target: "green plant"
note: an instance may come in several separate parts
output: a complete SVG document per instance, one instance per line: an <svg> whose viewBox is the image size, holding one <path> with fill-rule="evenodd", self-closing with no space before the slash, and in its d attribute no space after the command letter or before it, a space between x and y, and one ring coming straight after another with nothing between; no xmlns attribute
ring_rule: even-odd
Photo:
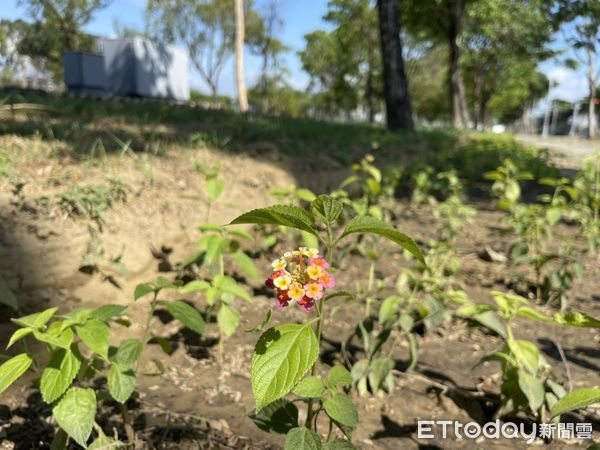
<svg viewBox="0 0 600 450"><path fill-rule="evenodd" d="M600 247L600 151L594 155L590 156L584 160L582 168L577 174L573 183L574 187L578 193L575 208L575 216L579 223L582 230L588 241L589 248L592 253L596 253Z"/></svg>
<svg viewBox="0 0 600 450"><path fill-rule="evenodd" d="M334 253L340 241L350 235L357 233L373 233L386 238L413 253L418 259L424 260L415 242L388 224L371 217L357 216L348 223L342 232L336 235L334 228L342 212L343 206L340 202L328 196L320 196L312 202L310 211L286 205L279 205L250 211L234 219L230 224L257 223L287 226L306 231L317 237L326 250L326 259L318 256L318 250L303 249L285 254L283 258L274 263L274 271L267 283L277 289L277 301L280 306L285 306L294 299L304 308L316 312L316 317L301 324L285 324L272 327L263 332L256 345L252 360L251 379L257 412L270 411L270 407L294 390L308 404L305 425L300 427L296 419L279 431L287 433L285 449L298 449L321 448L323 439L316 432L319 415L325 413L330 431L336 425L348 442L337 444L331 444L332 433L328 431L326 439L329 445L345 445L350 448L351 433L358 423L358 413L350 398L337 390L341 387L351 384L352 380L345 369L333 367L326 377L320 377L317 363L325 308L335 297L348 296L349 292L341 291L324 294L324 288L333 288L335 283L330 274L321 280L325 273L333 273ZM324 232L319 232L317 221L321 222ZM310 377L304 377L310 369Z"/></svg>
<svg viewBox="0 0 600 450"><path fill-rule="evenodd" d="M95 309L79 308L58 316L56 307L12 320L19 327L10 338L7 348L19 341L23 342L24 352L13 357L0 366L0 393L4 391L30 368L37 372L41 371L39 387L43 400L52 406L53 415L60 428L53 441L53 448L66 447L69 438L86 448L93 430L97 433L90 448L117 448L121 443L117 440L108 438L95 420L99 402L117 401L121 406L122 418L129 443L133 444L135 438L126 403L135 390L141 357L150 340L157 340L166 350L170 343L164 338L152 335L151 326L155 311L162 308L185 326L200 334L204 332L205 322L197 310L185 302L158 299L159 293L164 289L176 288L178 284L161 277L153 283L143 283L136 287L134 297L135 301L151 293L152 298L141 338L130 338L123 341L117 346L111 346L111 325L115 323L128 326L130 322L125 316L127 307L123 305L108 304ZM49 354L49 360L31 351L26 341L32 338L45 346ZM105 387L94 382L100 376L107 378ZM41 361L48 361L44 368Z"/></svg>
<svg viewBox="0 0 600 450"><path fill-rule="evenodd" d="M108 186L100 185L90 185L86 186L74 185L71 189L60 194L57 201L59 207L69 215L79 216L95 220L99 223L103 222L106 218L105 213L114 203L126 201L128 187L120 181L113 178L108 178Z"/></svg>
<svg viewBox="0 0 600 450"><path fill-rule="evenodd" d="M502 370L501 403L495 417L502 417L520 412L531 414L542 422L548 418L550 409L566 392L562 386L551 379L550 367L541 354L537 346L534 342L515 338L513 331L513 322L518 317L528 318L545 322L553 322L552 318L545 316L529 306L529 302L524 298L517 295L499 292L492 292L497 305L496 311L504 321L506 330L505 343L500 350L484 356L481 361L495 361L500 362ZM491 310L488 305L479 305L479 310Z"/></svg>
<svg viewBox="0 0 600 450"><path fill-rule="evenodd" d="M501 209L510 211L518 202L521 197L521 190L520 181L527 180L534 180L532 172L520 170L518 166L510 159L505 159L502 165L495 170L487 172L483 175L486 179L494 181L491 189L494 196L498 198L497 206Z"/></svg>

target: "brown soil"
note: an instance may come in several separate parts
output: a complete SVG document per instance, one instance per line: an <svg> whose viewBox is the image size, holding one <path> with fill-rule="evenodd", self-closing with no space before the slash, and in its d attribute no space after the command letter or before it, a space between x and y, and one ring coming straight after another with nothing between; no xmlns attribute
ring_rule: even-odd
<svg viewBox="0 0 600 450"><path fill-rule="evenodd" d="M206 207L201 177L191 169L194 161L221 162L226 186L223 196L211 213L211 221L225 223L243 211L273 203L266 193L269 188L296 183L316 189L335 186L345 171L341 168L317 173L294 161L285 160L272 151L240 156L204 151L170 152L164 157L114 158L102 164L47 161L24 166L19 177L26 182L22 198L15 197L6 183L0 191L0 273L19 298L23 315L55 304L63 311L79 306L95 307L107 303L129 304L132 318L145 313L148 306L144 300L133 304L133 290L138 283L153 280L158 274L173 278L178 264L194 252L199 234L195 227L205 220ZM157 359L164 368L161 374L140 376L138 397L132 403L141 448L203 448L228 449L281 448L284 437L262 433L247 416L254 409L249 377L250 360L256 335L240 332L225 341L223 365L217 363L217 328L212 322L201 339L181 330L177 321L155 320L153 332L170 338L176 350L169 357L153 344L145 355L145 364ZM362 449L444 448L489 449L529 448L523 441L416 440L417 419L484 420L489 417L485 399L498 393L498 366L489 362L473 368L481 356L500 347L500 339L459 323L452 323L420 337L421 356L415 374L398 371L396 391L387 397L358 398L361 422L353 440ZM56 207L49 211L35 203L35 199L65 191L65 185L54 186L49 181L62 174L70 174L66 183L77 181L84 184L104 182L107 176L115 176L130 188L126 203L114 205L108 212L100 234L106 257L98 262L98 270L90 274L78 270L90 249L89 220L67 216ZM490 290L505 289L510 270L502 263L484 262L477 254L486 245L505 252L511 242L502 232L503 215L481 202L475 222L463 231L458 249L462 266L460 280L474 301L490 302ZM556 346L564 350L573 388L600 385L598 332L522 321L517 336L538 342L558 381L567 382L566 370ZM55 426L49 408L43 404L30 383L36 379L32 373L9 389L2 397L0 408L0 448L46 448ZM348 301L331 310L324 327L325 349L321 357L327 365L341 360L340 341L351 332L364 307ZM585 259L585 277L577 282L568 307L600 318L600 265L596 259ZM405 202L399 201L396 227L424 242L435 234L435 221L427 209L414 210ZM253 304L241 303L242 320L239 330L249 329L258 324L274 300L259 285L249 284L255 295ZM366 280L367 262L351 254L338 273L338 285L354 290L356 280ZM379 267L378 276L392 286L406 262L400 253L392 253ZM274 311L272 323L304 320L306 314L292 307ZM109 405L103 409L99 422L109 431L118 426L118 412ZM141 325L134 320L131 328L115 328L114 341L141 335ZM9 322L10 310L1 309L0 334L5 341L15 327ZM408 357L408 348L402 341L392 352L401 370ZM585 448L585 443L554 440L544 448ZM272 255L262 254L256 264L266 276ZM123 276L108 259L120 255L128 273ZM205 309L201 297L189 297L201 309ZM574 235L566 224L559 232Z"/></svg>

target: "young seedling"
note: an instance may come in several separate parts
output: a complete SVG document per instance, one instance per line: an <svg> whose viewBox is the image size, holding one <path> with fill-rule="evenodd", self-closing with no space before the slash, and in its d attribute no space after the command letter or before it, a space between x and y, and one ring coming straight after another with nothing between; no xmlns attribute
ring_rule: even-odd
<svg viewBox="0 0 600 450"><path fill-rule="evenodd" d="M346 448L355 448L350 444L352 431L358 425L358 413L349 396L338 389L352 384L352 378L345 368L334 366L325 377L320 377L318 361L323 323L327 304L336 297L352 295L345 291L325 292L334 287L334 257L340 241L352 234L373 233L386 238L413 253L419 260L424 259L413 240L385 222L369 217L354 217L346 226L342 232L336 235L334 228L343 208L340 202L328 196L320 196L312 202L310 211L286 205L279 205L250 211L234 219L230 224L270 224L286 226L306 231L317 237L326 250L326 257L322 257L316 249L302 249L287 253L274 262L274 271L266 283L276 289L277 304L282 307L295 303L314 316L303 323L292 323L275 326L263 332L256 345L252 360L251 378L257 413L263 412L262 421L269 420L268 415L282 408L291 412L292 420L278 430L287 434L285 448L289 450L321 448L323 444L323 437L317 433L317 425L320 414L325 413L329 431L335 426L339 429ZM283 398L291 392L296 392L307 404L306 419L303 427L298 422L294 406L280 406ZM335 441L331 430L324 439L329 445ZM317 221L321 224L323 231L319 231ZM311 375L305 378L307 371Z"/></svg>

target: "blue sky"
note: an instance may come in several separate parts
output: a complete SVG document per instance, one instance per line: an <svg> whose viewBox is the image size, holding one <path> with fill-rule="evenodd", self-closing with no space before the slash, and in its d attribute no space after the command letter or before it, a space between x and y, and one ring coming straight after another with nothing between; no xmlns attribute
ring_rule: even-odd
<svg viewBox="0 0 600 450"><path fill-rule="evenodd" d="M296 52L304 47L304 35L318 28L329 28L322 18L326 11L327 0L280 0L284 25L278 37L292 49L285 58L286 65L289 69L289 77L287 81L293 86L299 89L304 89L309 81L307 75L303 72ZM98 12L86 27L86 31L97 35L110 36L115 34L115 23L141 29L144 25L144 13L146 0L113 0L109 7ZM569 70L554 61L548 61L541 65L542 70L559 84L550 92L552 97L573 101L585 95L587 90L584 76L581 69L576 71ZM220 94L234 95L234 78L233 57L228 64L224 69L219 84ZM19 18L27 19L25 11L17 6L19 0L1 0L3 8L0 12L0 18L14 19ZM247 85L252 85L258 77L260 64L259 59L246 51L245 59ZM206 92L209 92L197 73L192 70L191 82L193 88ZM259 8L264 0L255 0Z"/></svg>

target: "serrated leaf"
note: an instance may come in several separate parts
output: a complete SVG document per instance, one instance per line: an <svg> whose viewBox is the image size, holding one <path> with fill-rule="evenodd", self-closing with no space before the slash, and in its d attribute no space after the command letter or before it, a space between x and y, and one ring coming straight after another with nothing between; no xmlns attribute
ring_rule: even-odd
<svg viewBox="0 0 600 450"><path fill-rule="evenodd" d="M123 315L127 308L127 306L121 305L112 304L108 304L100 307L96 309L92 312L90 317L94 319L102 321L106 321L114 317L117 317Z"/></svg>
<svg viewBox="0 0 600 450"><path fill-rule="evenodd" d="M311 206L313 212L321 218L325 224L328 224L329 226L333 226L339 217L341 213L343 208L342 203L336 200L329 196L325 195L319 195L316 199L312 201Z"/></svg>
<svg viewBox="0 0 600 450"><path fill-rule="evenodd" d="M287 434L284 447L284 450L323 450L323 445L321 439L316 433L304 427L298 427L290 430Z"/></svg>
<svg viewBox="0 0 600 450"><path fill-rule="evenodd" d="M260 410L265 406L289 393L314 363L317 359L319 351L318 341L310 325L304 324L284 324L269 329L261 335L256 345L252 360L251 376L253 393L256 403L256 410Z"/></svg>
<svg viewBox="0 0 600 450"><path fill-rule="evenodd" d="M327 376L327 384L333 388L342 387L348 387L353 383L353 379L351 373L344 367L340 365L337 365L331 368Z"/></svg>
<svg viewBox="0 0 600 450"><path fill-rule="evenodd" d="M115 354L111 359L117 363L125 366L129 366L138 361L141 355L143 348L142 342L138 339L128 339L124 340L118 348Z"/></svg>
<svg viewBox="0 0 600 450"><path fill-rule="evenodd" d="M18 318L13 318L10 320L14 323L23 327L28 327L38 329L42 327L50 320L57 310L57 307L52 307L41 312L25 316Z"/></svg>
<svg viewBox="0 0 600 450"><path fill-rule="evenodd" d="M358 413L355 406L349 397L343 394L337 393L329 399L324 400L323 406L328 416L335 421L350 428L356 427L358 423Z"/></svg>
<svg viewBox="0 0 600 450"><path fill-rule="evenodd" d="M16 297L4 281L0 281L0 304L4 304L4 305L8 306L14 310L18 310L18 302Z"/></svg>
<svg viewBox="0 0 600 450"><path fill-rule="evenodd" d="M552 406L552 417L554 417L562 414L589 406L596 403L600 403L600 389L594 388L583 389L577 390L567 394Z"/></svg>
<svg viewBox="0 0 600 450"><path fill-rule="evenodd" d="M59 426L74 440L83 447L86 448L89 437L93 428L97 405L95 393L93 389L87 388L71 387L65 394L57 405L53 409L53 413Z"/></svg>
<svg viewBox="0 0 600 450"><path fill-rule="evenodd" d="M600 321L584 313L578 312L570 312L566 313L556 313L554 316L554 321L561 325L565 325L574 327L591 328L600 328Z"/></svg>
<svg viewBox="0 0 600 450"><path fill-rule="evenodd" d="M46 403L52 403L62 395L69 387L77 375L81 366L81 362L72 351L63 349L56 349L53 353L49 363L42 374L40 382L40 390L42 397Z"/></svg>
<svg viewBox="0 0 600 450"><path fill-rule="evenodd" d="M136 383L136 375L131 368L121 367L117 365L112 365L108 375L108 387L110 395L117 401L121 403L125 403L134 391Z"/></svg>
<svg viewBox="0 0 600 450"><path fill-rule="evenodd" d="M252 258L250 258L247 254L240 250L230 255L230 256L237 266L251 279L256 280L259 278L259 274L255 264Z"/></svg>
<svg viewBox="0 0 600 450"><path fill-rule="evenodd" d="M518 370L518 383L520 389L526 397L529 403L529 405L532 411L536 411L540 408L544 401L545 395L545 390L542 381L536 377L522 370Z"/></svg>
<svg viewBox="0 0 600 450"><path fill-rule="evenodd" d="M239 216L229 223L232 224L271 224L285 226L306 231L316 236L318 235L314 227L314 219L311 214L300 208L294 206L284 205L275 205L270 207L252 210Z"/></svg>
<svg viewBox="0 0 600 450"><path fill-rule="evenodd" d="M91 350L104 358L108 358L108 352L110 333L109 328L107 324L97 319L92 319L82 326L76 326L75 328L78 335L84 344Z"/></svg>
<svg viewBox="0 0 600 450"><path fill-rule="evenodd" d="M388 239L405 249L416 257L421 263L426 264L423 255L415 242L408 236L398 231L392 226L383 221L371 217L359 216L349 222L343 232L341 238L353 233L373 233L379 235Z"/></svg>
<svg viewBox="0 0 600 450"><path fill-rule="evenodd" d="M30 334L34 331L30 328L20 328L14 332L10 338L6 348L8 349L10 347L16 342L21 339Z"/></svg>
<svg viewBox="0 0 600 450"><path fill-rule="evenodd" d="M137 300L142 297L150 293L155 291L155 289L153 285L149 283L141 283L143 284L139 284L135 287L134 296L134 300Z"/></svg>
<svg viewBox="0 0 600 450"><path fill-rule="evenodd" d="M167 310L174 318L178 320L189 329L201 335L204 331L205 327L205 322L197 309L182 301L174 301L172 302L168 302L165 306Z"/></svg>
<svg viewBox="0 0 600 450"><path fill-rule="evenodd" d="M217 320L219 327L223 333L227 336L231 336L235 331L239 323L240 319L239 313L237 311L226 304L222 303L220 307L217 316Z"/></svg>
<svg viewBox="0 0 600 450"><path fill-rule="evenodd" d="M179 291L182 294L204 291L210 288L210 283L204 280L193 280L184 285Z"/></svg>
<svg viewBox="0 0 600 450"><path fill-rule="evenodd" d="M257 427L266 432L270 432L280 434L286 434L293 428L298 427L298 418L299 414L297 406L289 401L284 399L280 399L264 407L259 413L250 415L250 417L257 426Z"/></svg>
<svg viewBox="0 0 600 450"><path fill-rule="evenodd" d="M61 325L59 322L55 322L50 326L46 332L39 331L35 329L33 331L35 338L40 341L45 342L53 346L68 349L71 345L73 341L73 333L70 327L63 330Z"/></svg>
<svg viewBox="0 0 600 450"><path fill-rule="evenodd" d="M296 395L300 397L307 398L320 398L325 391L325 386L322 379L317 376L309 376L300 381L292 391Z"/></svg>
<svg viewBox="0 0 600 450"><path fill-rule="evenodd" d="M31 357L25 353L23 353L9 359L0 366L0 394L3 392L23 374L29 368L32 363Z"/></svg>

